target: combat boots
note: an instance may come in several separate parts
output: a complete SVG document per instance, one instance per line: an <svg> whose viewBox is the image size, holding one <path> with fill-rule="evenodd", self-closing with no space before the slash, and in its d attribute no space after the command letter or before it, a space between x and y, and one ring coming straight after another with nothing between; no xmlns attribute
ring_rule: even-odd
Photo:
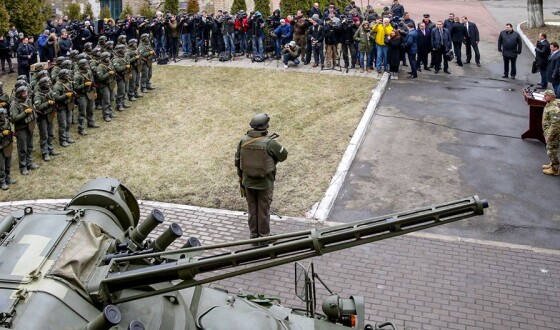
<svg viewBox="0 0 560 330"><path fill-rule="evenodd" d="M132 101L136 101L139 99L135 97L137 96L131 95L133 96L129 96L129 101L134 102Z"/></svg>
<svg viewBox="0 0 560 330"><path fill-rule="evenodd" d="M17 182L17 180L12 179L11 176L7 175L5 179L6 184L11 185L16 184Z"/></svg>
<svg viewBox="0 0 560 330"><path fill-rule="evenodd" d="M551 166L548 168L543 170L543 173L547 175L559 176L560 175L560 171L557 169L553 169L555 168Z"/></svg>
<svg viewBox="0 0 560 330"><path fill-rule="evenodd" d="M125 110L123 105L122 104L118 104L117 107L117 111L123 111Z"/></svg>
<svg viewBox="0 0 560 330"><path fill-rule="evenodd" d="M5 191L9 189L9 186L7 185L5 181L2 181L0 185L0 188Z"/></svg>

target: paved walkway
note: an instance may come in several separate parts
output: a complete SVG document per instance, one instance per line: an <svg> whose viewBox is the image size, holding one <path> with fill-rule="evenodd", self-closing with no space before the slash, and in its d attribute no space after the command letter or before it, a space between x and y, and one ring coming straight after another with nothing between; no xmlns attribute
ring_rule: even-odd
<svg viewBox="0 0 560 330"><path fill-rule="evenodd" d="M416 233L313 258L316 270L331 289L346 297L352 295L364 295L366 300L366 318L370 323L392 321L402 329L405 325L409 329L559 329L560 319L560 252L547 250L533 250L520 246L501 245L490 242L473 242L450 237L430 236L420 233ZM157 207L164 212L167 224L175 222L181 225L185 237L194 236L199 238L204 245L242 239L246 239L248 232L245 216L240 213L175 205ZM260 293L279 297L286 306L305 307L294 295L293 263L210 284L236 292L241 289L251 293ZM284 233L316 227L328 226L334 223L311 222L305 219L285 218L271 223L273 233ZM62 208L63 204L33 204L35 212ZM0 216L23 209L25 205L0 207ZM152 208L153 204L146 202L141 205L142 220ZM325 295L325 290L319 290L318 297L319 303ZM182 238L172 245L179 247L186 241ZM154 235L159 235L163 230L156 230Z"/></svg>

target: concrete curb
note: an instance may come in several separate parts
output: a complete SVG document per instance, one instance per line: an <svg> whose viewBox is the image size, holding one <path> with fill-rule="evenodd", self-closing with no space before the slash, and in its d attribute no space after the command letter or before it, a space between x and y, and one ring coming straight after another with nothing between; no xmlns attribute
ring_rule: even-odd
<svg viewBox="0 0 560 330"><path fill-rule="evenodd" d="M347 174L357 152L362 142L368 127L374 115L378 104L387 86L389 79L389 75L384 73L375 89L373 90L373 94L361 120L355 131L351 140L339 164L336 172L330 181L329 186L322 200L306 213L306 217L324 221L328 218L335 200L345 180Z"/></svg>
<svg viewBox="0 0 560 330"><path fill-rule="evenodd" d="M523 32L521 29L521 24L528 22L526 21L521 21L517 26L517 31L520 35L523 41L529 49L533 55L534 56L536 56L535 50L534 49L535 47L529 39ZM545 22L546 25L551 25L560 26L560 22Z"/></svg>

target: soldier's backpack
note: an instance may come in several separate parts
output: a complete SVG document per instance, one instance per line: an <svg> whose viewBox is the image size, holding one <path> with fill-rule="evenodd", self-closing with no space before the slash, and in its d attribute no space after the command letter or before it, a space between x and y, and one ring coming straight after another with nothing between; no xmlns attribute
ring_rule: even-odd
<svg viewBox="0 0 560 330"><path fill-rule="evenodd" d="M231 58L230 53L224 52L220 52L218 56L219 61L222 62L226 62L231 60Z"/></svg>
<svg viewBox="0 0 560 330"><path fill-rule="evenodd" d="M242 143L240 153L240 167L243 173L252 178L263 178L274 171L275 167L274 159L268 154L267 150L268 144L271 139L269 136L263 136L261 137L253 138Z"/></svg>

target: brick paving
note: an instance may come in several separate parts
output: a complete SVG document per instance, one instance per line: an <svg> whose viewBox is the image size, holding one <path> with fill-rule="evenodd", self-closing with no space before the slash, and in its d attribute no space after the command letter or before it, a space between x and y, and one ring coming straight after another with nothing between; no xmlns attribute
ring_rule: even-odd
<svg viewBox="0 0 560 330"><path fill-rule="evenodd" d="M316 271L331 289L346 297L354 294L366 296L366 319L371 323L391 320L401 328L414 329L560 329L560 251L537 250L490 242L482 243L468 242L453 238L430 238L419 233L403 236L341 251L304 261L314 261ZM160 208L166 216L166 223L178 222L184 230L184 237L197 236L205 245L247 238L248 231L245 217L242 213L183 206L166 205ZM293 264L281 266L212 283L211 287L220 287L236 292L240 289L253 293L262 293L280 298L285 306L305 307L293 294ZM271 224L273 233L283 233L331 225L302 219L284 218L273 220ZM33 204L35 212L61 209L64 204ZM0 206L0 217L23 208L23 206ZM150 202L143 202L141 208L142 220L153 207ZM326 292L319 289L318 296L319 303ZM155 230L154 235L158 235L164 230L164 226ZM173 246L180 246L185 242L182 237Z"/></svg>

